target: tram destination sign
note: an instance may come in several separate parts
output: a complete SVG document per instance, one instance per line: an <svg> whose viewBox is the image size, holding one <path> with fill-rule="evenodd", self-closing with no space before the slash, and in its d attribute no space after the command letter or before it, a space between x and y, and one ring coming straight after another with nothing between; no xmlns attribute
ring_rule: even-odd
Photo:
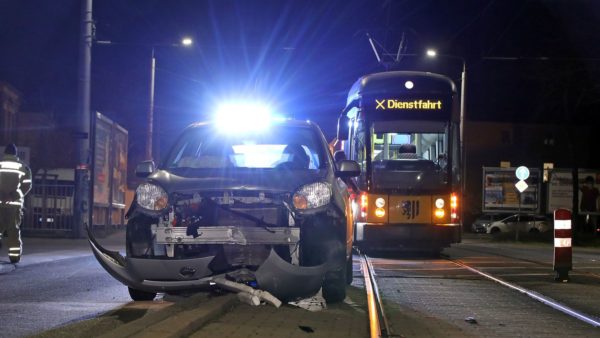
<svg viewBox="0 0 600 338"><path fill-rule="evenodd" d="M375 109L378 110L442 110L443 106L442 105L442 100L419 99L410 100L406 99L395 99L386 98L382 99L375 99Z"/></svg>

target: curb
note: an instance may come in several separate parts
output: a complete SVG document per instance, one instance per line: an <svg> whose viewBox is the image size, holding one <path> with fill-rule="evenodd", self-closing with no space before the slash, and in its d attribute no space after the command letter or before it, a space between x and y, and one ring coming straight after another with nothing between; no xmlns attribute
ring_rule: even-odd
<svg viewBox="0 0 600 338"><path fill-rule="evenodd" d="M206 294L197 294L182 302L171 306L119 327L100 336L103 338L146 337L150 338L155 337L181 337L190 335L208 322L220 316L234 306L238 301L235 295L231 294L215 297L207 297Z"/></svg>

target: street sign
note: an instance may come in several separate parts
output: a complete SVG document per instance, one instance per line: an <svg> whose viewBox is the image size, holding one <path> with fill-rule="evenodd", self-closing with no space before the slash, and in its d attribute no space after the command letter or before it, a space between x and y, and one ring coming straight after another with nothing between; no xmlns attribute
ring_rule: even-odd
<svg viewBox="0 0 600 338"><path fill-rule="evenodd" d="M528 188L528 184L523 180L519 180L515 185L515 186L520 193L521 193L527 189Z"/></svg>
<svg viewBox="0 0 600 338"><path fill-rule="evenodd" d="M516 170L515 172L516 176L518 179L523 181L529 178L530 173L529 169L525 166L519 166Z"/></svg>

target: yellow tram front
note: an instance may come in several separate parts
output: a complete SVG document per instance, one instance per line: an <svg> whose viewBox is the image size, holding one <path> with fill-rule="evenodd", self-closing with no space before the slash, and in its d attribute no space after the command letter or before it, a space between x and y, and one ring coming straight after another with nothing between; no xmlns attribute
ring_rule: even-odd
<svg viewBox="0 0 600 338"><path fill-rule="evenodd" d="M350 90L346 107L338 122L338 139L343 140L342 150L345 156L358 162L361 167L361 175L350 184L355 188L353 204L354 210L354 242L362 247L384 249L438 252L452 243L460 242L461 228L459 207L460 197L460 165L459 116L454 83L447 77L433 73L397 71L367 75L359 79Z"/></svg>

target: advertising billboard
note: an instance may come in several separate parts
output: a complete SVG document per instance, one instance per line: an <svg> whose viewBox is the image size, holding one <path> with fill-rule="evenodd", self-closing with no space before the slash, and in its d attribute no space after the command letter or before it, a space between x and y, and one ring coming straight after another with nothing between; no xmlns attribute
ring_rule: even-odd
<svg viewBox="0 0 600 338"><path fill-rule="evenodd" d="M94 134L93 157L94 161L93 168L93 193L94 205L101 207L125 208L125 196L127 176L127 162L128 132L123 128L106 117L99 113L96 113L93 130Z"/></svg>
<svg viewBox="0 0 600 338"><path fill-rule="evenodd" d="M573 210L573 178L572 169L554 169L549 173L548 192L548 211L551 212L559 208L564 208ZM598 214L599 204L598 190L600 185L600 170L579 169L578 173L579 199L579 213L585 213Z"/></svg>
<svg viewBox="0 0 600 338"><path fill-rule="evenodd" d="M516 168L483 167L483 200L482 212L519 212L539 212L540 208L540 183L541 181L540 170L536 168L529 168L530 176L524 181L528 186L521 194L515 185L520 181L516 176Z"/></svg>

